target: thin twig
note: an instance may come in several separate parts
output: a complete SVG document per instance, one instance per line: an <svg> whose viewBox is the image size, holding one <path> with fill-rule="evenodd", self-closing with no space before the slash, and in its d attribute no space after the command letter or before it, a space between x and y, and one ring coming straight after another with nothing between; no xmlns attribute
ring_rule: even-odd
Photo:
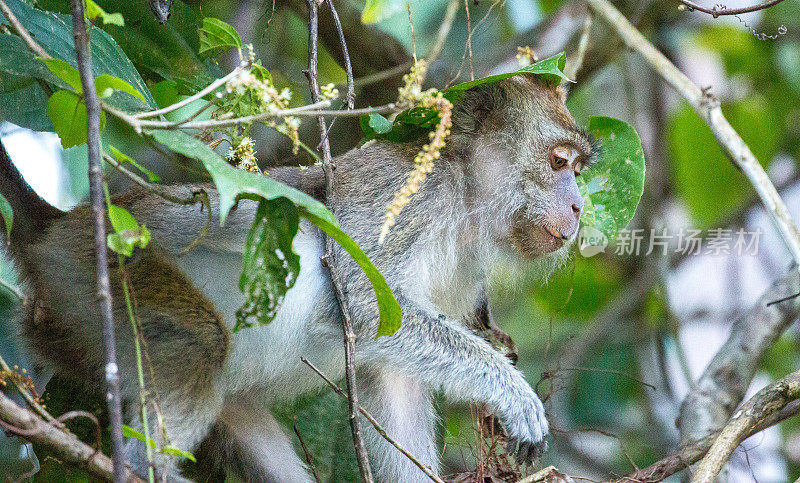
<svg viewBox="0 0 800 483"><path fill-rule="evenodd" d="M440 55L451 30L459 8L459 0L451 0L448 5L441 25L437 33L437 37L434 44L427 53L425 58L429 68Z"/></svg>
<svg viewBox="0 0 800 483"><path fill-rule="evenodd" d="M651 66L655 70L692 105L695 110L708 124L720 145L734 164L741 169L759 195L773 223L777 228L796 264L800 265L800 233L789 215L788 209L764 170L747 145L726 119L717 100L705 89L701 89L697 86L659 51L607 0L587 0L594 11L605 19L629 47L640 53Z"/></svg>
<svg viewBox="0 0 800 483"><path fill-rule="evenodd" d="M372 415L359 405L358 410L374 427L379 434L388 442L391 444L407 457L432 480L438 483L444 483L442 479L435 475L432 470L421 462L398 443L388 435L382 427ZM345 399L350 400L347 394L332 381L312 363L302 356L300 360L307 365L323 379L334 391Z"/></svg>
<svg viewBox="0 0 800 483"><path fill-rule="evenodd" d="M23 39L31 50L39 56L45 59L50 59L51 57L32 37L28 31L22 25L7 5L4 0L0 0L0 10L17 32Z"/></svg>
<svg viewBox="0 0 800 483"><path fill-rule="evenodd" d="M104 194L99 125L101 108L95 88L88 34L85 20L83 0L72 0L73 33L76 55L82 86L87 115L87 152L89 163L89 179L95 230L95 248L97 284L97 295L101 310L107 398L111 427L112 450L114 467L114 481L119 483L125 480L125 463L123 451L123 441L119 373L117 362L111 289L108 265L108 254L106 244L106 230L105 225L106 215Z"/></svg>
<svg viewBox="0 0 800 483"><path fill-rule="evenodd" d="M362 480L366 483L370 483L374 481L356 410L358 406L354 359L355 345L355 335L347 300L342 290L342 283L337 268L332 238L327 237L324 259L331 274L331 278L342 314L342 323L344 339L346 380L349 393L350 425ZM319 102L320 92L317 69L318 27L318 0L307 0L309 21L308 58L308 67L305 73L308 79L313 103ZM323 168L326 180L327 196L332 196L334 185L334 168L331 155L325 120L324 116L318 116L320 136L322 140Z"/></svg>
<svg viewBox="0 0 800 483"><path fill-rule="evenodd" d="M679 471L686 469L701 459L708 451L721 432L717 431L703 438L682 444L676 451L646 468L642 468L616 481L627 483L640 483L659 482ZM780 410L767 415L747 432L745 439L796 415L800 414L800 401L795 400Z"/></svg>
<svg viewBox="0 0 800 483"><path fill-rule="evenodd" d="M340 43L344 60L347 83L347 87L346 104L349 109L353 109L354 105L355 97L354 82L352 68L352 64L350 60L345 38L339 17L332 0L326 0L326 3L331 12L337 32L339 36Z"/></svg>
<svg viewBox="0 0 800 483"><path fill-rule="evenodd" d="M469 6L469 0L464 0L465 10L466 10L467 28L468 33L467 42L467 46L470 74L470 81L474 80L473 54L472 49L472 38L473 32L471 26L471 20Z"/></svg>
<svg viewBox="0 0 800 483"><path fill-rule="evenodd" d="M565 76L572 80L577 80L577 76L583 64L586 52L588 48L591 31L592 21L592 14L588 11L583 24L580 40L574 57L565 70ZM565 81L564 84L566 88L570 84Z"/></svg>
<svg viewBox="0 0 800 483"><path fill-rule="evenodd" d="M10 378L15 387L31 409L48 422L57 426L58 427L63 427L53 416L40 405L36 398L20 381L15 378ZM7 372L12 372L11 368L0 355L0 371Z"/></svg>
<svg viewBox="0 0 800 483"><path fill-rule="evenodd" d="M715 18L726 15L735 15L753 12L769 8L782 2L784 0L770 0L763 3L747 7L728 9L727 7L717 8L721 6L717 4L712 8L702 7L694 2L686 0L677 0L691 10L696 10L711 15Z"/></svg>
<svg viewBox="0 0 800 483"><path fill-rule="evenodd" d="M249 67L246 61L241 61L243 62L227 75L214 81L205 88L197 93L178 102L164 108L151 111L142 112L132 115L133 118L140 119L150 117L159 116L176 110L186 106L212 92L223 85L237 77Z"/></svg>
<svg viewBox="0 0 800 483"><path fill-rule="evenodd" d="M255 122L277 117L296 116L320 116L315 110L319 108L324 109L331 106L331 101L326 99L308 105L271 112L267 112L254 115L228 119L214 119L181 123L180 121L174 122L135 119L130 116L119 115L119 112L114 112L113 108L109 109L104 105L104 109L115 115L135 128L172 129L178 128L185 129L200 129L226 127ZM328 115L334 116L347 115L356 115L354 114L346 114L350 111L343 110L341 111L323 111Z"/></svg>
<svg viewBox="0 0 800 483"><path fill-rule="evenodd" d="M103 160L119 171L121 173L146 190L166 200L176 204L189 205L202 201L201 193L193 194L192 196L185 198L178 197L171 194L161 186L157 184L147 182L139 176L129 170L114 158L106 153L103 153Z"/></svg>
<svg viewBox="0 0 800 483"><path fill-rule="evenodd" d="M312 457L304 441L301 436L299 431L296 425L293 425L293 430L297 437L305 456L307 464L308 464L314 478L317 483L321 483L316 467L313 462Z"/></svg>

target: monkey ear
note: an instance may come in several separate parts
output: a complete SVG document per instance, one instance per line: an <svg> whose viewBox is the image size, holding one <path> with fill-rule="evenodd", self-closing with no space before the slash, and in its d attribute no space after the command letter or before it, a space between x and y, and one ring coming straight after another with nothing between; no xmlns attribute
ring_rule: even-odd
<svg viewBox="0 0 800 483"><path fill-rule="evenodd" d="M472 135L479 134L498 127L497 123L501 122L501 116L498 115L505 104L506 95L504 90L495 85L483 85L466 91L463 98L454 112L453 121L454 131Z"/></svg>

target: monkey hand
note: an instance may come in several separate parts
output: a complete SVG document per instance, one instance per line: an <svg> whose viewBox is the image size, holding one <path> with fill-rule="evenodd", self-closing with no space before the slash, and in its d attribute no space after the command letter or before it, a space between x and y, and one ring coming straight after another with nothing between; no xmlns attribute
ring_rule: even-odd
<svg viewBox="0 0 800 483"><path fill-rule="evenodd" d="M506 397L503 405L498 405L495 412L502 424L508 437L507 452L514 455L520 464L531 463L542 455L547 448L544 438L548 433L548 426L543 405L541 401L530 386L523 380L512 392L511 397Z"/></svg>

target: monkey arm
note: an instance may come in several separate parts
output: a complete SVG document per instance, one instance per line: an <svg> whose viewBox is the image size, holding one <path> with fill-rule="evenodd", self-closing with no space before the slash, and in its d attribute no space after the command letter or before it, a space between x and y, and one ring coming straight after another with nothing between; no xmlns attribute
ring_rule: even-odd
<svg viewBox="0 0 800 483"><path fill-rule="evenodd" d="M510 445L520 444L518 452L524 462L540 454L544 449L543 440L548 428L542 404L524 377L503 354L493 349L491 345L459 323L425 309L400 293L395 293L404 311L403 325L394 336L376 338L362 337L357 348L357 363L369 365L378 364L421 380L436 390L441 390L448 399L460 401L476 401L486 403L501 420L509 436Z"/></svg>

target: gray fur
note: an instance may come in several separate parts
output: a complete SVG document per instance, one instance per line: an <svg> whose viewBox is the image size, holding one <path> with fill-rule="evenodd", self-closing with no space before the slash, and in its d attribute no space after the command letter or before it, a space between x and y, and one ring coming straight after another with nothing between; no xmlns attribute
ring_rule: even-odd
<svg viewBox="0 0 800 483"><path fill-rule="evenodd" d="M573 179L552 171L548 159L554 144L568 144L589 156L590 141L575 127L558 92L524 77L469 91L454 118L453 134L427 181L400 214L384 245L376 243L386 207L404 182L422 142L403 144L372 142L336 158L336 190L326 197L342 228L358 242L387 279L404 311L403 327L394 336L375 339L378 317L373 289L356 263L339 247L337 255L358 336L356 354L362 402L383 424L389 433L431 467L438 471L432 392L441 391L449 400L485 402L500 418L521 461L528 462L542 453L548 426L543 405L519 370L466 324L483 298L487 278L499 256L523 256L550 271L565 257L571 239L558 241L544 231L544 226L565 233L577 228L577 216L564 200L578 192ZM215 220L201 244L183 258L177 255L196 238L208 215L196 206L177 206L138 189L115 199L151 230L153 245L130 261L138 307L155 372L151 396L160 403L170 444L192 452L204 439L223 464L248 481L308 481L302 461L288 449L291 442L269 413L269 408L324 388L324 382L299 360L304 355L334 379L343 378L341 318L327 271L319 264L325 242L319 229L303 221L294 247L301 256L301 273L271 325L230 333L243 296L237 289L243 240L255 214L256 203L243 199L223 227L219 227L217 193L209 186L187 185L169 187L179 197L201 188L210 192ZM102 381L100 319L94 296L94 276L90 221L86 206L56 220L39 240L17 250L34 295L36 307L29 311L25 329L43 359L94 384ZM424 481L422 472L391 447L365 421L364 428L375 473L380 481ZM115 274L115 310L124 395L130 402L138 397L132 354L132 338ZM271 174L321 196L318 169L307 172L281 170ZM143 444L129 442L128 454L135 469L144 474ZM169 476L181 478L172 460L161 460ZM129 423L137 427L135 411L130 414Z"/></svg>

